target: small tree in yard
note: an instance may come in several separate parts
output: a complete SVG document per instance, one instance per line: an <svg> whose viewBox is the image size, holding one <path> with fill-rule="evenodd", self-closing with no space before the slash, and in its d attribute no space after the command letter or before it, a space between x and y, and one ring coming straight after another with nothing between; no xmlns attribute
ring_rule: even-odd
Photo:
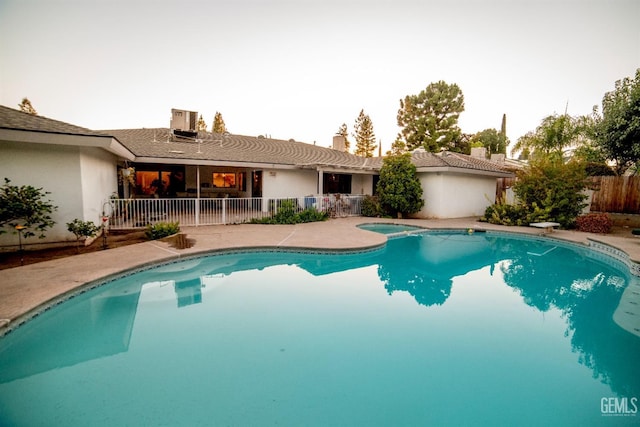
<svg viewBox="0 0 640 427"><path fill-rule="evenodd" d="M563 164L561 157L553 156L540 156L532 161L526 169L519 171L513 189L518 201L515 205L500 203L489 206L486 211L483 220L496 224L509 225L527 225L533 222L551 221L560 223L563 228L569 228L575 225L576 219L586 205L584 202L587 197L583 192L587 185L585 167L584 163L573 160Z"/></svg>
<svg viewBox="0 0 640 427"><path fill-rule="evenodd" d="M22 226L26 228L21 232L23 237L27 238L33 236L37 233L39 238L44 238L46 230L56 224L49 214L58 209L45 196L50 193L28 185L22 186L16 186L10 185L10 180L5 177L5 183L0 189L0 234L7 232L4 227L10 227L14 230L16 226Z"/></svg>
<svg viewBox="0 0 640 427"><path fill-rule="evenodd" d="M424 201L422 198L423 191L420 182L417 177L415 165L411 161L411 155L407 153L399 155L386 157L383 161L383 165L380 171L380 178L376 188L379 200L382 207L386 212L394 216L402 217L404 215L418 212L424 205Z"/></svg>
<svg viewBox="0 0 640 427"><path fill-rule="evenodd" d="M71 222L66 224L67 226L67 230L75 235L77 243L77 251L80 252L80 240L83 238L88 239L86 238L94 237L99 232L100 228L96 226L93 222L89 221L83 221L79 219L75 219Z"/></svg>

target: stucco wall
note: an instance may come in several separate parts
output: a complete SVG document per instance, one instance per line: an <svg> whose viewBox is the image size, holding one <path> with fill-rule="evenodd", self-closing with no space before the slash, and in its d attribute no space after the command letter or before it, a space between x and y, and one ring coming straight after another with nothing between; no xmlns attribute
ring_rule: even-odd
<svg viewBox="0 0 640 427"><path fill-rule="evenodd" d="M373 175L369 175L353 174L352 177L352 194L357 195L373 195Z"/></svg>
<svg viewBox="0 0 640 427"><path fill-rule="evenodd" d="M113 193L117 193L117 173L116 162L117 160L115 156L101 149L82 147L80 149L80 166L82 201L83 205L82 216L78 213L76 217L88 221L92 221L99 226L101 225L102 210L103 205Z"/></svg>
<svg viewBox="0 0 640 427"><path fill-rule="evenodd" d="M263 184L262 189L264 198L274 198L303 197L306 195L316 194L317 190L317 181L318 173L313 170L283 170L265 169L263 172Z"/></svg>
<svg viewBox="0 0 640 427"><path fill-rule="evenodd" d="M80 179L80 155L78 147L56 145L44 146L39 144L7 142L1 141L0 146L0 179L9 178L12 186L30 185L52 193L47 196L58 208L52 215L57 224L46 232L46 239L40 239L33 237L26 239L26 244L34 244L61 241L72 240L73 236L66 229L66 223L83 215ZM18 241L18 236L10 232L0 235L0 246L17 245Z"/></svg>
<svg viewBox="0 0 640 427"><path fill-rule="evenodd" d="M423 189L423 197L425 201L425 207L415 216L425 218L456 218L483 215L487 206L493 204L495 200L496 182L495 177L486 177L479 175L469 175L445 173L423 173L417 173Z"/></svg>

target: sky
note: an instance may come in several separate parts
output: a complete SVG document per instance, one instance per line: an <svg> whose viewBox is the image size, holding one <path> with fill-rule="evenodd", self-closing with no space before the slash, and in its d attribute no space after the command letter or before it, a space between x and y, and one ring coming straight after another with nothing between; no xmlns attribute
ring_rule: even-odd
<svg viewBox="0 0 640 427"><path fill-rule="evenodd" d="M503 114L507 114L507 134L512 143L527 132L535 130L543 118L552 114L588 115L619 79L633 76L640 63L640 0L627 0L232 0L0 0L0 104L15 108L27 96L40 115L96 130L168 127L172 108L200 112L210 129L216 111L221 112L230 133L254 136L263 135L329 146L341 123L346 123L350 132L361 109L369 116L385 153L399 133L396 116L403 97L418 94L431 83L442 80L459 86L465 98L465 109L458 122L463 132L471 134L489 128L500 129Z"/></svg>

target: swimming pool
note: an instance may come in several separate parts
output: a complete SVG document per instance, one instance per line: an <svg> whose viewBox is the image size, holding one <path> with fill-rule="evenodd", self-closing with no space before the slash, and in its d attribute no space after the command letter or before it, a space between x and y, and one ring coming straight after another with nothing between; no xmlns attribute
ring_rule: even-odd
<svg viewBox="0 0 640 427"><path fill-rule="evenodd" d="M112 426L117 425L557 425L637 425L638 415L618 416L601 404L605 398L632 411L632 399L640 396L640 339L629 325L620 326L615 319L619 307L639 289L637 278L627 274L621 265L574 246L558 242L488 233L448 233L416 234L390 240L383 249L351 254L245 251L192 259L142 271L116 280L78 296L34 318L0 340L0 425Z"/></svg>

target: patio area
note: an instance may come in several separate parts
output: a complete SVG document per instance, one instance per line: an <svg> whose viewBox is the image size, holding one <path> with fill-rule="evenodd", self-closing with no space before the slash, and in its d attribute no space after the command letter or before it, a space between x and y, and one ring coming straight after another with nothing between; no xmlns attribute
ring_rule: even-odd
<svg viewBox="0 0 640 427"><path fill-rule="evenodd" d="M385 235L357 228L359 224L375 222L400 223L432 229L481 229L537 235L545 235L544 230L528 227L507 227L478 222L476 218L469 218L442 220L403 220L355 217L344 217L322 222L288 225L269 225L245 224L218 226L181 227L192 245L187 249L177 249L169 241L153 241L28 265L0 271L0 336L9 327L17 325L42 309L63 300L86 285L116 276L129 270L200 254L229 249L254 248L284 248L338 251L371 249L384 245L387 240ZM597 244L614 255L625 254L635 263L640 264L640 239L630 236L598 235L573 231L559 230L548 234L549 238L565 240L586 245Z"/></svg>

